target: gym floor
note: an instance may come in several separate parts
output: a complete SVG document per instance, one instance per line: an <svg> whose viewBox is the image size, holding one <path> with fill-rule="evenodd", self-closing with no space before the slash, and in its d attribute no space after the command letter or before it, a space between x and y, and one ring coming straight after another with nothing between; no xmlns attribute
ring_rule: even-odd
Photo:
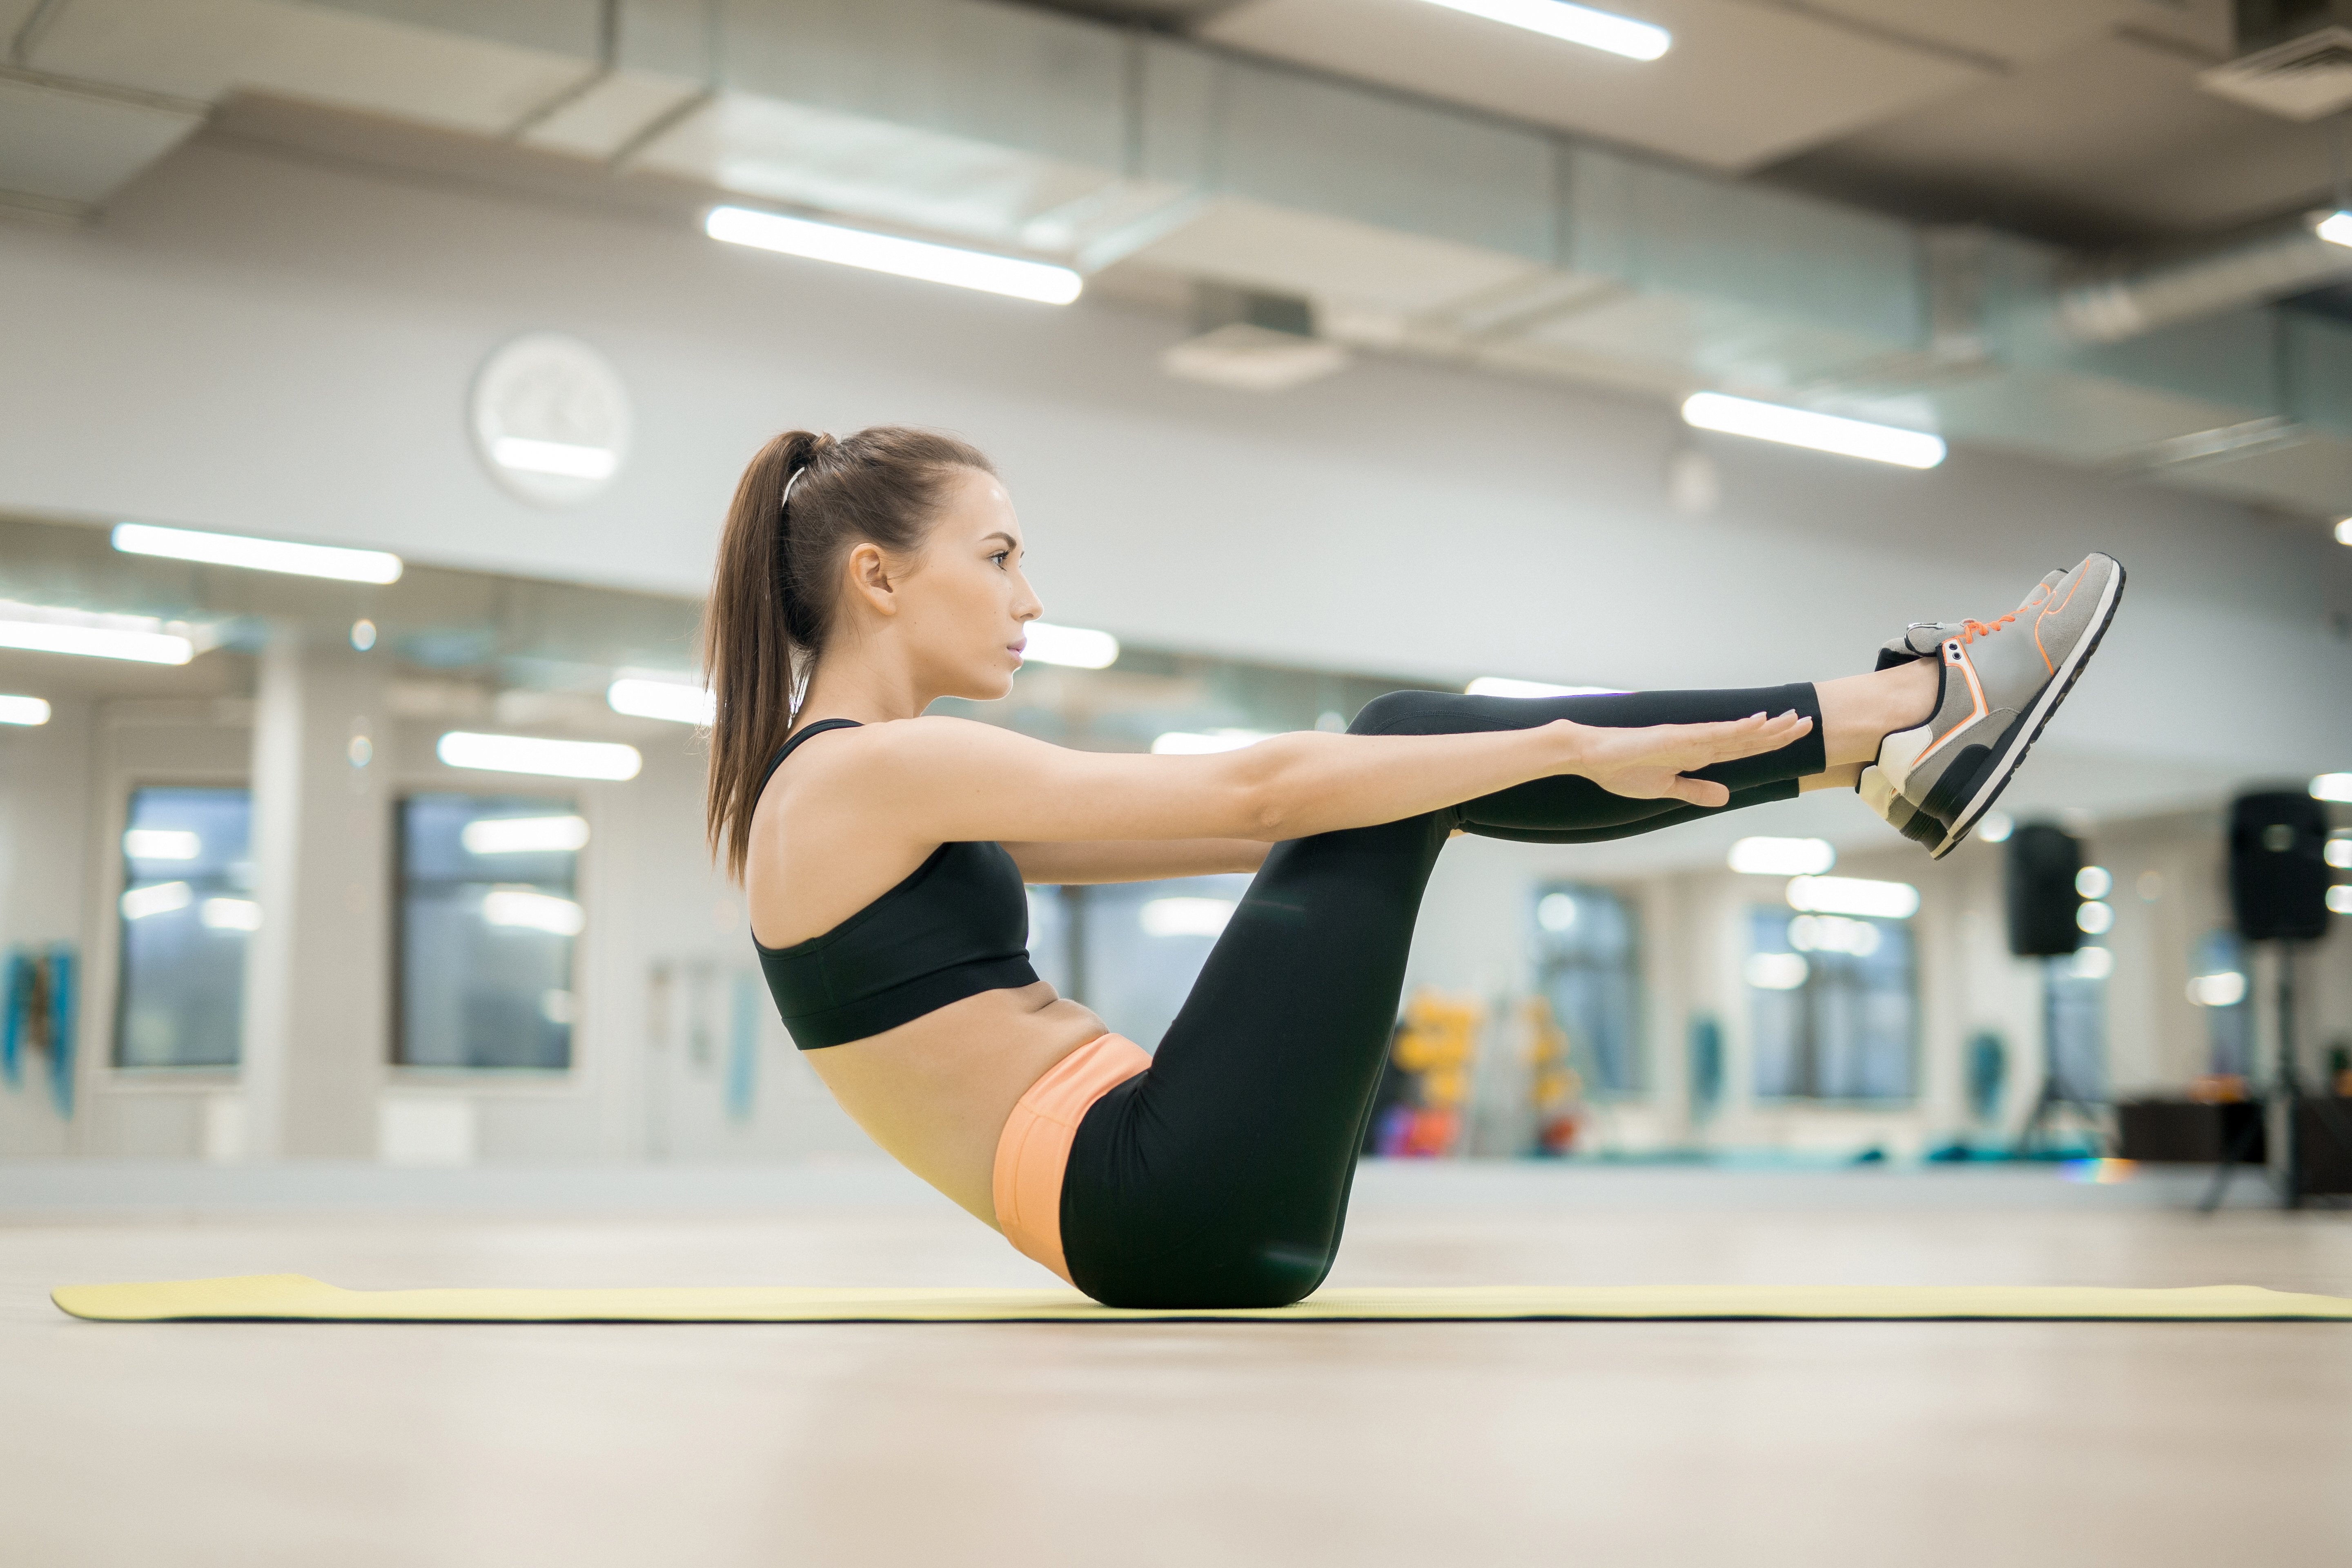
<svg viewBox="0 0 2352 1568"><path fill-rule="evenodd" d="M55 1311L45 1291L62 1282L292 1270L364 1289L427 1284L1041 1284L1033 1266L895 1171L410 1173L61 1168L0 1164L0 1560L13 1565L593 1565L1409 1563L1841 1565L2334 1563L2352 1553L2352 1326L2318 1324L1638 1324L618 1326L82 1324ZM2192 1176L2074 1186L2050 1170L1737 1172L1455 1166L1367 1168L1336 1283L1717 1282L2252 1284L2352 1295L2352 1217L2266 1210L2251 1177L2220 1216L2186 1214Z"/></svg>

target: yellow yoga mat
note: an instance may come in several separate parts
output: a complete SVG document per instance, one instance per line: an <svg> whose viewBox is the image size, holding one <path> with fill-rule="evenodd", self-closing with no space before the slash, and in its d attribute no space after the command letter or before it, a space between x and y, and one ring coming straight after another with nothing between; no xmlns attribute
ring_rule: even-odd
<svg viewBox="0 0 2352 1568"><path fill-rule="evenodd" d="M2057 1287L1812 1287L1776 1286L1444 1287L1328 1289L1285 1308L1130 1310L1102 1307L1074 1291L932 1288L729 1287L627 1289L440 1289L352 1291L299 1275L263 1276L58 1288L51 1298L66 1313L95 1321L282 1320L501 1322L1110 1322L1141 1321L1391 1321L1719 1320L2352 1321L2352 1299L2228 1286L2169 1289Z"/></svg>

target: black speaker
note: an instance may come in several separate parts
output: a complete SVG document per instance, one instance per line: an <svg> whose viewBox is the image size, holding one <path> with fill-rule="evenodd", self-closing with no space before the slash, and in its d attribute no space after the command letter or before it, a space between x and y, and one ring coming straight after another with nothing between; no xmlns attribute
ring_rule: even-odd
<svg viewBox="0 0 2352 1568"><path fill-rule="evenodd" d="M2009 943L2013 953L2021 956L2061 956L2075 952L2082 936L2076 918L2083 900L2074 884L2083 861L2081 842L2053 824L2028 824L2016 826L2008 844L2007 903Z"/></svg>
<svg viewBox="0 0 2352 1568"><path fill-rule="evenodd" d="M2331 874L2324 858L2329 822L2325 805L2303 791L2248 793L2231 803L2229 837L2231 896L2240 934L2248 941L2317 941L2327 935L2329 914L2326 902Z"/></svg>

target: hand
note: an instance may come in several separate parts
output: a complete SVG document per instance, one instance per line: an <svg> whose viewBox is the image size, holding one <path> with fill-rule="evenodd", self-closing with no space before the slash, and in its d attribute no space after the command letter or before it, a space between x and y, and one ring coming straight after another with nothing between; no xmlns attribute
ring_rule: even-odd
<svg viewBox="0 0 2352 1568"><path fill-rule="evenodd" d="M1812 721L1792 710L1770 719L1761 713L1734 721L1622 728L1579 725L1568 721L1555 721L1570 732L1573 763L1565 770L1589 778L1612 793L1633 798L1672 798L1707 808L1727 805L1730 792L1721 784L1683 776L1690 772L1727 761L1769 752L1788 745L1809 731Z"/></svg>

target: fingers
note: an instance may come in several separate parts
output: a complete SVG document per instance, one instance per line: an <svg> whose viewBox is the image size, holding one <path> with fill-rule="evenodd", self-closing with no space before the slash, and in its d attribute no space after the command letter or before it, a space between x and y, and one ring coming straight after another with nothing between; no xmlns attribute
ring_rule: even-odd
<svg viewBox="0 0 2352 1568"><path fill-rule="evenodd" d="M1704 733L1693 736L1699 760L1690 764L1697 766L1765 753L1783 748L1806 733L1811 726L1811 719L1792 710L1774 718L1760 714L1743 720L1686 728Z"/></svg>
<svg viewBox="0 0 2352 1568"><path fill-rule="evenodd" d="M1730 795L1727 786L1715 782L1678 776L1670 786L1669 791L1673 797L1698 806L1710 808L1720 807L1728 804Z"/></svg>

